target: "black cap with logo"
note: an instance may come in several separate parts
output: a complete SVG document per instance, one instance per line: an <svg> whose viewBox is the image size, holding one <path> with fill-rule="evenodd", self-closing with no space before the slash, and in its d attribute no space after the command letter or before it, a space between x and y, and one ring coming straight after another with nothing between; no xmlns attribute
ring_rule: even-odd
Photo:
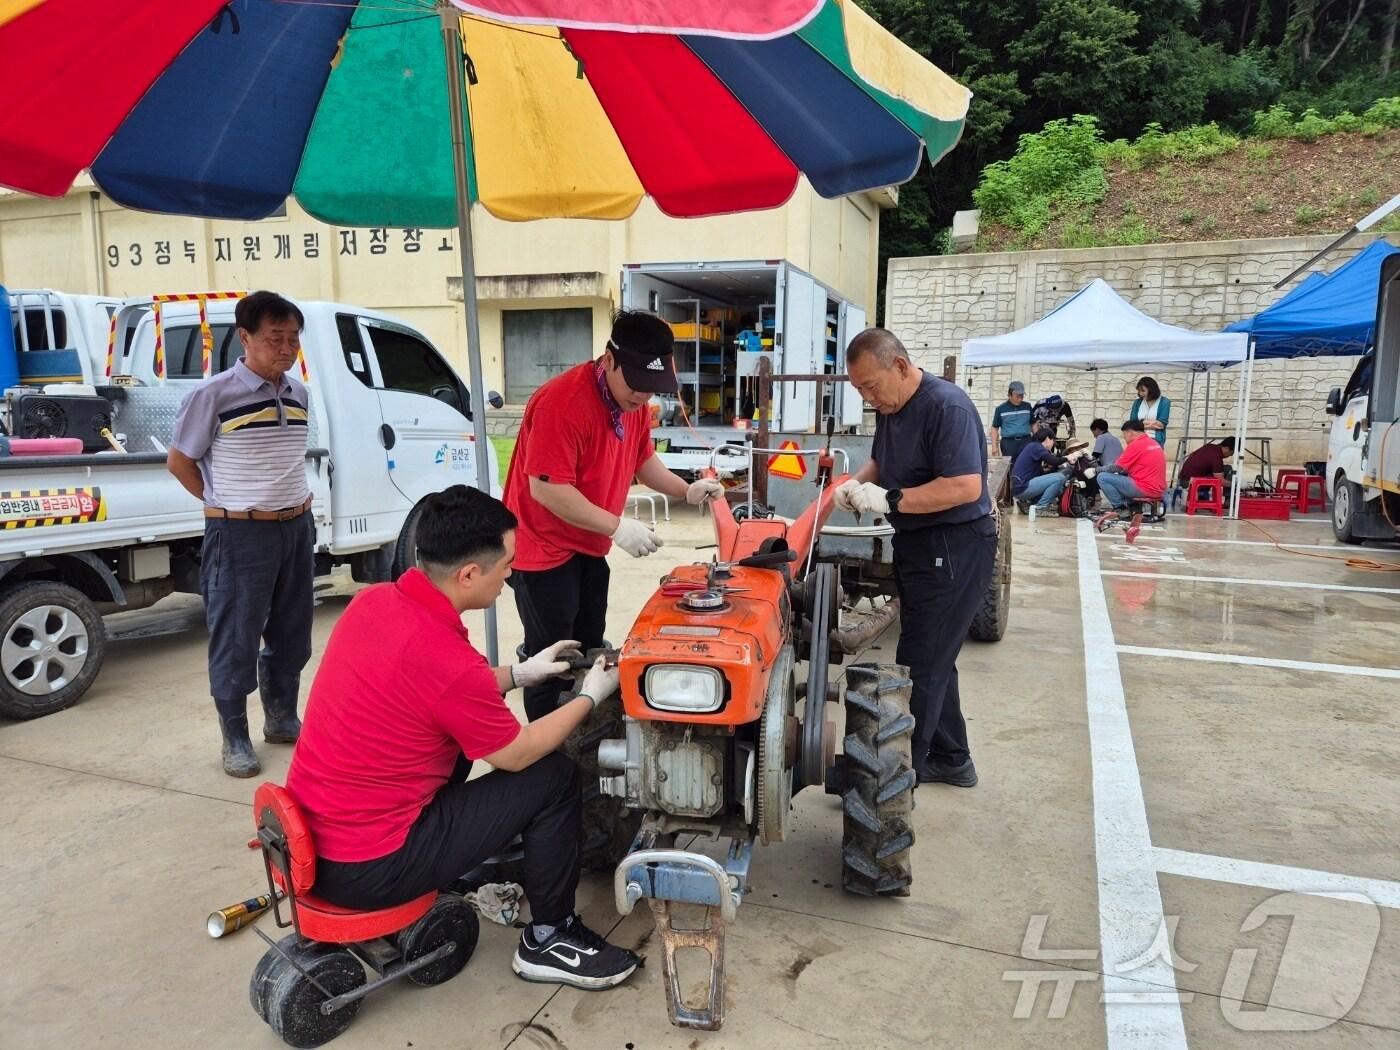
<svg viewBox="0 0 1400 1050"><path fill-rule="evenodd" d="M615 317L608 348L622 371L624 380L629 388L640 393L675 393L679 389L673 362L673 336L669 325L654 315L637 311L622 311Z"/></svg>

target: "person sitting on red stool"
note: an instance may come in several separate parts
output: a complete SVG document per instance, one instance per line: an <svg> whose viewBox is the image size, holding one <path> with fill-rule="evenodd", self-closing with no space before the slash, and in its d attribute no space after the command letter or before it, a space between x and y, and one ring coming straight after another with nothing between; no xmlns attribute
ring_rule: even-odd
<svg viewBox="0 0 1400 1050"><path fill-rule="evenodd" d="M1179 502L1180 493L1189 490L1191 480L1198 477L1221 477L1228 481L1232 470L1226 465L1225 461L1234 457L1235 451L1235 438L1229 435L1218 442L1208 442L1190 453L1182 463L1177 486L1173 493L1173 503Z"/></svg>
<svg viewBox="0 0 1400 1050"><path fill-rule="evenodd" d="M355 597L335 626L314 682L285 786L305 814L318 853L315 893L332 904L353 909L382 909L448 886L521 835L525 858L525 886L534 922L523 931L511 967L523 979L593 989L618 985L636 969L641 959L586 928L573 909L580 868L581 800L577 766L558 749L602 700L618 689L618 672L599 659L586 675L579 695L523 727L504 703L504 692L566 674L562 651L579 643L558 641L519 665L492 668L471 644L461 614L493 604L511 574L517 519L501 502L480 491L459 484L423 500L417 532L417 566L395 582L370 586ZM495 771L474 780L465 779L473 760L486 761Z"/></svg>

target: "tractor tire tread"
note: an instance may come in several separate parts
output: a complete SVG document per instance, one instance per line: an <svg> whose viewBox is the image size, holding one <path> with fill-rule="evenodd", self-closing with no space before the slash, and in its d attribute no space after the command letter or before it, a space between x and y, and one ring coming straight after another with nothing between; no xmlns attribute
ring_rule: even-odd
<svg viewBox="0 0 1400 1050"><path fill-rule="evenodd" d="M912 685L905 667L894 665L856 665L847 670L846 733L843 744L843 836L842 849L843 885L846 891L866 896L907 895L912 879L910 850L915 837L909 820L917 778L912 761L913 720L909 708Z"/></svg>

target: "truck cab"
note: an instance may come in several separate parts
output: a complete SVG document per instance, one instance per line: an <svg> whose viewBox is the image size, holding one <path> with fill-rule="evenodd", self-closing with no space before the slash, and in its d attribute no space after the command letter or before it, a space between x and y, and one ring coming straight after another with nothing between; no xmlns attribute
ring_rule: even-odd
<svg viewBox="0 0 1400 1050"><path fill-rule="evenodd" d="M1373 348L1361 358L1344 387L1333 388L1328 397L1326 411L1334 418L1329 435L1326 481L1327 494L1330 502L1335 503L1337 485L1348 480L1354 481L1362 477L1362 453L1374 362Z"/></svg>
<svg viewBox="0 0 1400 1050"><path fill-rule="evenodd" d="M399 543L417 504L426 496L457 483L476 484L475 440L472 433L470 396L465 382L425 336L392 316L346 303L297 302L304 315L300 377L310 390L312 403L311 445L329 450L329 536L318 535L318 548L331 552ZM132 306L136 317L120 316L117 336L128 347L116 362L121 379L140 388L192 389L206 374L197 302L166 303L160 317L163 363L155 360L156 316L143 299ZM207 372L211 376L233 366L242 352L234 319L235 300L208 300L206 307L212 345ZM499 496L494 449L487 448L492 467L491 491ZM121 333L129 325L134 329L128 341Z"/></svg>
<svg viewBox="0 0 1400 1050"><path fill-rule="evenodd" d="M1327 409L1337 417L1333 433L1337 448L1335 459L1329 448L1329 481L1333 497L1333 531L1339 541L1346 543L1400 539L1400 256L1393 255L1382 262L1373 350L1358 366L1346 390L1334 391ZM1351 471L1351 444L1359 444L1360 452L1355 475Z"/></svg>
<svg viewBox="0 0 1400 1050"><path fill-rule="evenodd" d="M49 289L3 289L8 302L10 335L17 357L19 382L30 387L53 383L93 383L102 381L109 323L122 301L117 297L68 293Z"/></svg>

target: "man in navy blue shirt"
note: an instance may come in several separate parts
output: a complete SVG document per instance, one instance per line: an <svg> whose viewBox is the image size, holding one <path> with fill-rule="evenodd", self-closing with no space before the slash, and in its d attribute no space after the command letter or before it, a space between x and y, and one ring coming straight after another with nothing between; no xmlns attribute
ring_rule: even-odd
<svg viewBox="0 0 1400 1050"><path fill-rule="evenodd" d="M961 710L956 659L991 579L997 541L987 478L987 444L977 410L964 390L916 367L897 338L884 329L868 329L851 341L846 356L850 381L878 414L871 460L833 493L836 504L845 510L886 516L894 529L893 564L901 606L901 631L896 660L909 667L913 685L912 706L916 721L914 757L920 781L971 787L978 782Z"/></svg>
<svg viewBox="0 0 1400 1050"><path fill-rule="evenodd" d="M1053 431L1042 429L1032 434L1032 441L1017 457L1012 470L1012 495L1023 509L1032 502L1040 509L1048 509L1060 496L1067 482L1066 476L1054 469L1062 465L1066 459L1054 453L1055 437Z"/></svg>

